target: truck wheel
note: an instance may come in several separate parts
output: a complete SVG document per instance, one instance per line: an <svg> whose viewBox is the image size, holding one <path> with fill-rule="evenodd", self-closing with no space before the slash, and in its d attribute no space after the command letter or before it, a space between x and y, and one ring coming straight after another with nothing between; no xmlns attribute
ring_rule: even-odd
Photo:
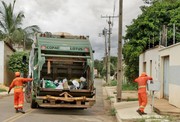
<svg viewBox="0 0 180 122"><path fill-rule="evenodd" d="M25 99L27 103L30 103L31 101L31 88L29 84L26 84L25 90L24 94L25 92Z"/></svg>
<svg viewBox="0 0 180 122"><path fill-rule="evenodd" d="M31 102L31 108L37 108L37 102L34 101L36 100L32 99Z"/></svg>

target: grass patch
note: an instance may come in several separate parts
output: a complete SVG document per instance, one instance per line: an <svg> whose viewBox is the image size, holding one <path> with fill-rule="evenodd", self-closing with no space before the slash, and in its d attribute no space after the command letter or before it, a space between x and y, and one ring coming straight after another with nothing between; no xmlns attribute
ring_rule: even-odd
<svg viewBox="0 0 180 122"><path fill-rule="evenodd" d="M104 83L103 86L117 86L117 81L116 80L112 80L112 81L109 82L111 83Z"/></svg>
<svg viewBox="0 0 180 122"><path fill-rule="evenodd" d="M3 89L0 88L0 92L7 92L7 90Z"/></svg>
<svg viewBox="0 0 180 122"><path fill-rule="evenodd" d="M138 101L138 98L133 98L127 97L126 101Z"/></svg>
<svg viewBox="0 0 180 122"><path fill-rule="evenodd" d="M129 90L137 90L138 85L136 84L138 83L125 83L127 84L122 84L122 90L126 91ZM104 86L117 86L117 81L115 80L113 80L109 83L106 83L102 85Z"/></svg>
<svg viewBox="0 0 180 122"><path fill-rule="evenodd" d="M111 116L115 116L117 112L115 108L111 108L109 112Z"/></svg>
<svg viewBox="0 0 180 122"><path fill-rule="evenodd" d="M109 96L105 99L107 100L111 100L109 99L114 98L114 96Z"/></svg>
<svg viewBox="0 0 180 122"><path fill-rule="evenodd" d="M111 86L117 86L117 81L116 80L112 80L110 83Z"/></svg>
<svg viewBox="0 0 180 122"><path fill-rule="evenodd" d="M170 121L171 122L175 122L180 120L180 117L170 116L165 116L164 119L166 119Z"/></svg>
<svg viewBox="0 0 180 122"><path fill-rule="evenodd" d="M127 90L137 90L137 84L135 83L131 83L129 84L128 82L127 84L123 84L122 86L122 90L126 91Z"/></svg>

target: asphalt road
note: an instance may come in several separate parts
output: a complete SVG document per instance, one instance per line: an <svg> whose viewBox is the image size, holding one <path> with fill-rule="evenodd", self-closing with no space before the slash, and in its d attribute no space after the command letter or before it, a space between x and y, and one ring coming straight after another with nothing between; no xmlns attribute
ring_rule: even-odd
<svg viewBox="0 0 180 122"><path fill-rule="evenodd" d="M37 109L32 109L30 108L30 104L25 102L24 106L24 110L27 112L25 114L17 113L15 113L13 106L13 96L9 96L1 98L0 99L0 122L115 122L115 118L109 115L109 106L106 100L104 100L108 97L104 94L102 86L102 80L98 79L95 80L96 94L96 104L91 108L86 109L82 110L76 109L47 109L43 108Z"/></svg>

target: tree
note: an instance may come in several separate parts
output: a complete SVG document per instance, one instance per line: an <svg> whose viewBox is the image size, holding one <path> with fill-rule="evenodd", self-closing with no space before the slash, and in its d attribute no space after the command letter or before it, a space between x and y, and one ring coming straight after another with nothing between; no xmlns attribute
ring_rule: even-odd
<svg viewBox="0 0 180 122"><path fill-rule="evenodd" d="M138 16L138 18L133 20L132 25L127 26L126 34L124 38L126 42L123 48L123 53L124 59L126 66L125 70L125 74L128 80L129 81L133 81L136 76L137 78L139 71L139 55L146 50L155 46L155 45L159 45L159 34L162 29L162 25L167 25L168 29L168 45L171 45L173 42L173 25L175 22L176 26L176 42L180 42L180 22L179 24L180 18L180 1L178 0L166 0L162 2L155 0L151 6L147 7L147 6L141 6L142 14Z"/></svg>
<svg viewBox="0 0 180 122"><path fill-rule="evenodd" d="M25 75L28 71L28 56L29 58L28 53L24 52L15 52L14 54L10 56L10 59L8 63L9 65L9 70L13 72L17 72L18 71L22 73L25 73ZM23 56L27 57L27 59L23 61Z"/></svg>
<svg viewBox="0 0 180 122"><path fill-rule="evenodd" d="M106 65L104 61L100 60L96 60L98 59L94 60L94 66L102 76L106 76L106 72L107 68L106 70ZM114 75L117 70L116 68L117 62L117 57L113 56L111 56L111 61L110 65L111 69L110 74L113 75Z"/></svg>
<svg viewBox="0 0 180 122"><path fill-rule="evenodd" d="M102 71L103 69L103 61L101 60L96 60L98 59L94 60L94 68L97 69L98 73L101 73L99 74L103 75Z"/></svg>
<svg viewBox="0 0 180 122"><path fill-rule="evenodd" d="M36 32L40 30L38 26L37 25L29 26L23 29L22 28L22 22L25 17L23 11L20 11L20 12L16 14L18 15L14 14L14 9L16 1L17 0L14 0L13 4L10 3L8 6L3 0L2 3L3 7L0 10L0 39L2 39L12 45L13 44L22 44L22 39L23 41L23 42L29 40L27 39L31 38L32 33Z"/></svg>

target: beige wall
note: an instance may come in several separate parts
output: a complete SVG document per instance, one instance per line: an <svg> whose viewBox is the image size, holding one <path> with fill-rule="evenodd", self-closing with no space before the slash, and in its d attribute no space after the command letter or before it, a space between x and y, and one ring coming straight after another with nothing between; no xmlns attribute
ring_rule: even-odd
<svg viewBox="0 0 180 122"><path fill-rule="evenodd" d="M161 63L163 66L163 62L162 60L164 56L169 56L169 77L168 82L169 80L169 103L180 108L180 97L177 97L177 93L180 93L180 77L179 79L180 71L180 58L179 54L180 50L180 43L177 43L177 44L167 47L163 49L159 50L159 54L161 58ZM163 72L163 68L161 65L160 72L161 70L160 76L160 80L163 81L163 75L162 70ZM162 90L161 92L161 98L163 95Z"/></svg>
<svg viewBox="0 0 180 122"><path fill-rule="evenodd" d="M0 83L3 84L4 84L4 76L3 71L4 73L4 67L3 69L4 65L4 57L3 59L4 55L4 42L2 41L0 41Z"/></svg>
<svg viewBox="0 0 180 122"><path fill-rule="evenodd" d="M9 72L8 63L10 56L14 53L5 43L4 45L4 84L8 86L9 86L14 77L14 73L10 71Z"/></svg>

